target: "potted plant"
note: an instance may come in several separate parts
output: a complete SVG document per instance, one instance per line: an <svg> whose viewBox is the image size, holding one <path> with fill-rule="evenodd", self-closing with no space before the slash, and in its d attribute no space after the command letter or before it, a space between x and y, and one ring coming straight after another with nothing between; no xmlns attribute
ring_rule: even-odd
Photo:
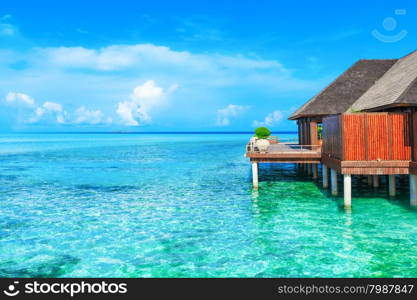
<svg viewBox="0 0 417 300"><path fill-rule="evenodd" d="M317 129L318 137L318 142L320 146L323 144L323 128L322 124L319 124Z"/></svg>
<svg viewBox="0 0 417 300"><path fill-rule="evenodd" d="M271 135L271 133L269 129L265 127L260 127L255 130L255 134L256 140L255 142L256 146L260 152L265 152L267 151L270 144L270 142L267 138Z"/></svg>

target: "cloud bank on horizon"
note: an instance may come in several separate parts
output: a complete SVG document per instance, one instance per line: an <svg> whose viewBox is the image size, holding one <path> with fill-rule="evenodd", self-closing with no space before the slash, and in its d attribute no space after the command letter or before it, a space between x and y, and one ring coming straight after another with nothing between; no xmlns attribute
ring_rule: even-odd
<svg viewBox="0 0 417 300"><path fill-rule="evenodd" d="M316 82L299 79L293 76L290 71L277 61L246 57L242 55L196 54L186 51L176 51L164 46L149 44L136 45L113 45L98 49L90 49L82 47L35 47L21 51L8 49L0 51L0 55L6 64L2 66L2 109L16 116L13 128L24 129L45 127L63 129L84 127L154 129L185 128L191 129L217 128L224 130L231 128L249 129L258 123L254 119L262 109L252 109L260 104L262 108L265 102L262 98L268 94L269 106L280 107L279 101L274 101L274 95L300 90L316 89ZM273 118L268 111L263 112L266 121L274 118L274 122L267 121L264 125L273 126L278 125L288 112L274 109ZM20 64L24 67L14 67Z"/></svg>

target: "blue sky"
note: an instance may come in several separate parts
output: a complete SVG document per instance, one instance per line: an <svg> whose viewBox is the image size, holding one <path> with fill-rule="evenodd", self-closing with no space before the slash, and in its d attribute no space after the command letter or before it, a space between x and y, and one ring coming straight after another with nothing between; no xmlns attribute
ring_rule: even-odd
<svg viewBox="0 0 417 300"><path fill-rule="evenodd" d="M11 1L3 0L0 9L0 131L100 131L115 130L138 131L222 131L250 130L263 124L274 130L295 130L295 123L285 120L291 112L306 101L357 60L363 58L397 58L417 49L417 4L410 1L351 1L344 3L333 1L120 1Z"/></svg>

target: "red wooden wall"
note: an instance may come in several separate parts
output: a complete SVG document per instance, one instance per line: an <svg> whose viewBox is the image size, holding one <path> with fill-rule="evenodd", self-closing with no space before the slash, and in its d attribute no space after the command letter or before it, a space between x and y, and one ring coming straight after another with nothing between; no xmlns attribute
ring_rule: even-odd
<svg viewBox="0 0 417 300"><path fill-rule="evenodd" d="M411 144L415 145L412 147L412 153L413 161L417 161L417 113L415 110L412 114L412 124L411 133L413 143Z"/></svg>
<svg viewBox="0 0 417 300"><path fill-rule="evenodd" d="M390 149L389 140L388 115L386 114L372 113L374 114L365 114L364 116L366 124L366 132L364 132L366 145L365 144L366 152L366 160L389 160L389 147ZM353 145L347 145L346 149L346 153L353 152L353 157L355 150Z"/></svg>
<svg viewBox="0 0 417 300"><path fill-rule="evenodd" d="M343 142L343 149L344 155L343 160L366 160L366 147L365 134L363 134L365 131L365 120L364 115L358 115L350 114L343 116L343 131L342 136L344 137Z"/></svg>
<svg viewBox="0 0 417 300"><path fill-rule="evenodd" d="M329 156L343 160L363 161L382 160L411 160L411 143L409 123L409 114L405 113L355 113L353 114L344 114L337 116L328 117L323 120L323 131L324 135L323 152Z"/></svg>
<svg viewBox="0 0 417 300"><path fill-rule="evenodd" d="M394 114L390 114L390 118L392 131L392 148L393 146L392 155L392 160L409 160L412 155L411 151L412 146L410 124L410 115L408 114L392 113Z"/></svg>

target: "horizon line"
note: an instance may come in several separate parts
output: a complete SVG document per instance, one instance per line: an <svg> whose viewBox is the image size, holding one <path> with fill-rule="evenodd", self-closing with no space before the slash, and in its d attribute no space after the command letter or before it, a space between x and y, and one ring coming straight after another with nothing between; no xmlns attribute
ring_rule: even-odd
<svg viewBox="0 0 417 300"><path fill-rule="evenodd" d="M254 134L254 131L151 131L147 132L135 131L44 131L34 132L28 131L30 132L20 132L5 132L2 134ZM271 133L282 134L296 134L298 131L271 131Z"/></svg>

